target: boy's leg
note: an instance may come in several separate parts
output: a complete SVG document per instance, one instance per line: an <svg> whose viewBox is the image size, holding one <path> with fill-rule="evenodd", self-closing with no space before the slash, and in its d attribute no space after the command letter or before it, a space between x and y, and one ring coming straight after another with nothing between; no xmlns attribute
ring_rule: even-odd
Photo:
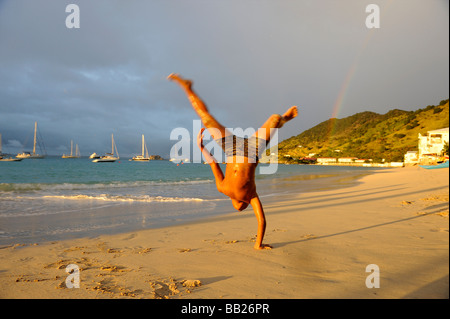
<svg viewBox="0 0 450 319"><path fill-rule="evenodd" d="M175 82L181 86L184 90L193 108L196 112L200 118L203 124L208 130L214 139L219 139L227 136L231 134L226 128L222 125L210 114L208 109L206 105L197 94L193 91L192 86L192 81L181 78L178 74L172 74L168 76L168 79ZM217 136L219 132L222 136Z"/></svg>
<svg viewBox="0 0 450 319"><path fill-rule="evenodd" d="M271 137L274 132L273 129L280 128L287 122L291 120L297 116L298 112L296 106L293 106L287 110L283 115L275 114L271 115L265 123L255 132L254 136L265 140L268 144L271 138Z"/></svg>

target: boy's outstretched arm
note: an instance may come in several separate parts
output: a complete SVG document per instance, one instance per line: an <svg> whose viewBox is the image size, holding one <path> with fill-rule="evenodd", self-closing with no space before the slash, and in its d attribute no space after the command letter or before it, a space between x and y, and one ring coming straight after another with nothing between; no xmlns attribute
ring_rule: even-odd
<svg viewBox="0 0 450 319"><path fill-rule="evenodd" d="M224 178L224 175L219 165L216 160L210 153L208 150L206 150L203 144L203 132L206 128L202 128L199 133L197 137L197 144L201 151L204 156L207 163L210 164L212 171L215 177L217 189L220 191L221 189L221 184Z"/></svg>
<svg viewBox="0 0 450 319"><path fill-rule="evenodd" d="M256 241L254 248L257 249L270 249L273 247L271 246L266 244L262 244L264 235L265 233L266 226L266 222L264 213L263 208L258 196L256 196L250 200L250 203L255 213L258 223L258 229Z"/></svg>

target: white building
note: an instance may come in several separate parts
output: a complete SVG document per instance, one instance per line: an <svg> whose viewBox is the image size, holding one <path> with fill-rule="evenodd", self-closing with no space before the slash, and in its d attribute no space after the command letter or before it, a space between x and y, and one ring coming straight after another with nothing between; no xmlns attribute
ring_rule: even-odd
<svg viewBox="0 0 450 319"><path fill-rule="evenodd" d="M335 163L337 162L337 158L331 157L320 157L322 158L317 158L317 163L321 164L326 163Z"/></svg>
<svg viewBox="0 0 450 319"><path fill-rule="evenodd" d="M418 161L422 164L426 164L431 162L436 161L439 156L442 156L442 153L445 143L449 144L449 128L443 128L438 130L428 131L426 135L421 135L419 132L418 157Z"/></svg>
<svg viewBox="0 0 450 319"><path fill-rule="evenodd" d="M416 151L408 151L404 156L404 163L407 164L411 164L413 165L418 163L418 152Z"/></svg>
<svg viewBox="0 0 450 319"><path fill-rule="evenodd" d="M343 158L339 158L338 161L340 163L351 163L355 161L356 159L357 161L357 157L341 157Z"/></svg>

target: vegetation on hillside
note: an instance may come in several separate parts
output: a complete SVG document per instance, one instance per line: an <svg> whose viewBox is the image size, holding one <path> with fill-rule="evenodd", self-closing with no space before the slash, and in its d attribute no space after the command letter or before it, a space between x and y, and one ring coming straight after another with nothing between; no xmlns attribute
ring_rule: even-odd
<svg viewBox="0 0 450 319"><path fill-rule="evenodd" d="M441 101L438 105L431 105L415 111L392 110L385 114L380 114L372 112L363 112L341 119L332 118L319 124L312 128L305 131L298 135L285 140L278 144L279 159L300 159L314 154L313 157L356 157L362 159L372 159L377 162L384 160L388 162L395 161L402 161L406 152L417 150L419 133L425 135L427 131L449 127L449 99Z"/></svg>

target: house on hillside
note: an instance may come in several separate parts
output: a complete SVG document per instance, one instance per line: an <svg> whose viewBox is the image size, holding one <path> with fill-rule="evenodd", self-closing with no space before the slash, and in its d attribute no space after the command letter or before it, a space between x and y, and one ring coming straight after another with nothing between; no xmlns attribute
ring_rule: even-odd
<svg viewBox="0 0 450 319"><path fill-rule="evenodd" d="M418 164L418 152L416 151L408 151L404 156L404 161L405 165L413 165Z"/></svg>
<svg viewBox="0 0 450 319"><path fill-rule="evenodd" d="M418 149L418 160L419 164L432 164L436 162L443 154L443 150L445 143L449 143L449 127L436 130L428 131L426 135L421 135L419 132L418 140L419 138Z"/></svg>
<svg viewBox="0 0 450 319"><path fill-rule="evenodd" d="M357 157L340 157L342 158L338 158L338 162L341 163L351 163L356 162L354 161L358 159Z"/></svg>
<svg viewBox="0 0 450 319"><path fill-rule="evenodd" d="M337 158L331 157L320 157L318 158L317 159L317 163L321 164L328 163L335 163L337 162Z"/></svg>

